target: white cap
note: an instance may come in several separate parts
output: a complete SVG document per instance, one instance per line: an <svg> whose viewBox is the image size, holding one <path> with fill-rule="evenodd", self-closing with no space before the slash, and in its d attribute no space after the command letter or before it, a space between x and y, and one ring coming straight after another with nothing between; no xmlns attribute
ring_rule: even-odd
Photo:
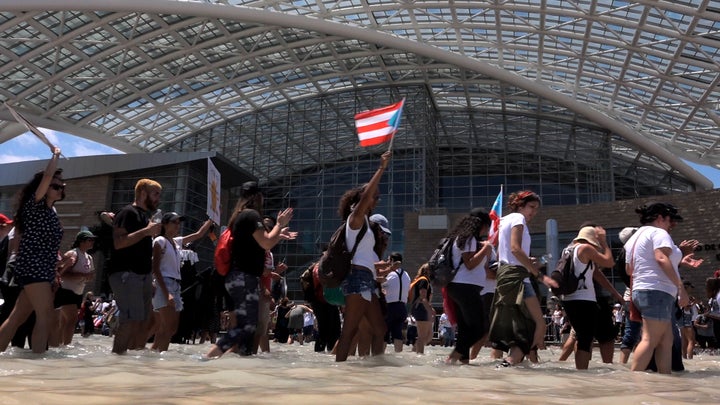
<svg viewBox="0 0 720 405"><path fill-rule="evenodd" d="M633 227L627 227L622 229L619 233L619 238L621 242L621 243L626 244L629 239L637 230L639 228Z"/></svg>
<svg viewBox="0 0 720 405"><path fill-rule="evenodd" d="M389 222L386 217L380 214L374 214L368 219L372 222L378 224L383 232L389 235L391 234L391 230L389 228Z"/></svg>

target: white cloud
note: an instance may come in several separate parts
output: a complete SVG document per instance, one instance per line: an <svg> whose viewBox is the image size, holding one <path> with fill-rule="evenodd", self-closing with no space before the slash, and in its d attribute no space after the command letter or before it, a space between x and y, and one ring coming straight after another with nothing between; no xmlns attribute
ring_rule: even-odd
<svg viewBox="0 0 720 405"><path fill-rule="evenodd" d="M30 132L26 132L8 141L8 143L13 144L21 145L25 149L37 148L41 146L48 150L48 147L36 136Z"/></svg>
<svg viewBox="0 0 720 405"><path fill-rule="evenodd" d="M40 160L44 158L39 156L25 155L0 154L0 164L11 163L22 162L27 161Z"/></svg>
<svg viewBox="0 0 720 405"><path fill-rule="evenodd" d="M80 142L73 145L72 151L69 152L69 155L74 156L89 156L100 155L115 154L119 154L120 152L106 146L98 144L94 144L87 142Z"/></svg>
<svg viewBox="0 0 720 405"><path fill-rule="evenodd" d="M5 153L0 153L0 164L36 160L50 159L49 147L28 131L23 134L3 143L0 146L0 151ZM61 132L42 128L41 129L51 143L60 147L64 156L69 157L116 154L121 152L102 144Z"/></svg>
<svg viewBox="0 0 720 405"><path fill-rule="evenodd" d="M40 128L40 130L53 145L59 145L59 137L62 133L52 130L44 128Z"/></svg>

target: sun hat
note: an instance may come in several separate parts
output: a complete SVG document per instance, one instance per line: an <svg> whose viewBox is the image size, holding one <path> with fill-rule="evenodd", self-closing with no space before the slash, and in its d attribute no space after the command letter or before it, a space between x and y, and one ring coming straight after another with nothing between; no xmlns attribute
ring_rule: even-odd
<svg viewBox="0 0 720 405"><path fill-rule="evenodd" d="M580 240L583 240L600 249L600 244L597 238L597 235L594 227L587 226L582 228L581 228L577 236L573 239L573 243Z"/></svg>

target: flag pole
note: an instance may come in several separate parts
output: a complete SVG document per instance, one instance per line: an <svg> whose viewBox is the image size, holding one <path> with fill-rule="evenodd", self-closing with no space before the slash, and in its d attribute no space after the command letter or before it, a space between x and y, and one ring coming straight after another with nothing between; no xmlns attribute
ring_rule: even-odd
<svg viewBox="0 0 720 405"><path fill-rule="evenodd" d="M392 151L393 143L395 138L395 134L397 131L398 130L394 131L391 138L388 146L388 150L386 151L390 152Z"/></svg>
<svg viewBox="0 0 720 405"><path fill-rule="evenodd" d="M43 133L23 116L18 112L13 109L7 102L2 103L10 112L17 122L25 126L27 130L36 136L39 140L45 144L50 148L51 152L54 152L56 146L51 143ZM67 157L61 154L60 156L66 159L68 159Z"/></svg>
<svg viewBox="0 0 720 405"><path fill-rule="evenodd" d="M388 147L388 152L392 151L393 144L395 137L395 136L399 129L400 119L401 121L401 116L404 105L405 98L403 97L401 101L402 102L399 113L398 114L397 120L398 120L397 124L397 128L393 131Z"/></svg>

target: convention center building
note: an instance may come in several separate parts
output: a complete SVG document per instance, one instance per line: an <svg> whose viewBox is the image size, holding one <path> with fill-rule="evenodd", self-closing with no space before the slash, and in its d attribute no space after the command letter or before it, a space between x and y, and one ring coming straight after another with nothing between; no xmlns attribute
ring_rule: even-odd
<svg viewBox="0 0 720 405"><path fill-rule="evenodd" d="M60 161L68 184L66 200L56 205L66 231L64 247L68 247L77 229L102 227L97 212L117 209L132 201L132 188L137 178L152 177L163 185L161 208L187 214L187 232L206 218L208 159L222 175L222 223L227 221L243 181L256 179L264 192L267 215L289 206L296 210L290 227L299 232L298 240L281 243L273 253L289 265L289 289L298 291L297 276L319 256L321 246L341 223L337 210L341 194L368 181L378 166L381 153L392 148L392 162L383 177L377 211L388 218L392 232L389 250L403 252L405 269L413 274L459 217L478 205L489 208L499 195L529 188L542 196L542 208L530 227L534 255L541 255L571 241L582 222L591 221L607 228L614 249L621 246L617 236L622 227L640 225L633 209L649 200L674 203L686 220L673 231L674 239L700 239L702 267L682 275L696 286L720 266L720 192L688 162L718 167L720 158L720 8L709 0L641 1L588 1L502 2L490 1L444 2L372 0L312 1L96 1L8 0L0 13L0 98L37 126L93 140L120 150L124 155L78 157ZM400 125L391 142L369 147L359 146L354 115L404 100ZM13 193L46 163L34 161L0 165L0 212L11 213ZM5 108L0 107L0 143L26 132ZM212 243L204 240L198 249L203 264L211 266Z"/></svg>

